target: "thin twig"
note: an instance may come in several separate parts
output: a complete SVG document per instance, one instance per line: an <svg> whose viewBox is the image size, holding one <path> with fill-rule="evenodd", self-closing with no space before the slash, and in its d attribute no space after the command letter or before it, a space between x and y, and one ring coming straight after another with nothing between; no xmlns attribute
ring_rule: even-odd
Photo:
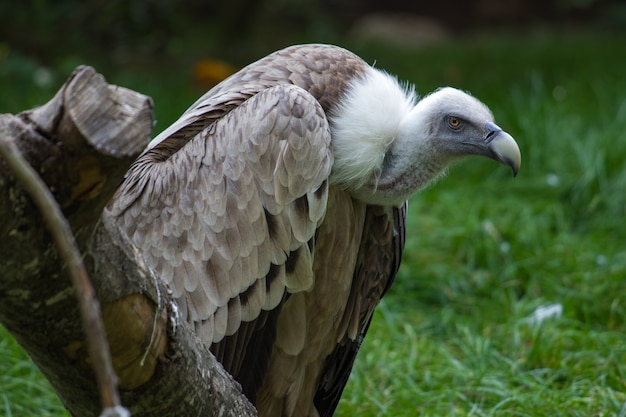
<svg viewBox="0 0 626 417"><path fill-rule="evenodd" d="M103 408L102 415L125 417L130 416L128 410L121 406L119 394L117 390L117 379L112 366L109 350L101 317L100 308L70 227L55 199L44 182L23 157L15 143L9 138L0 138L0 153L4 158L19 182L31 197L38 208L52 236L61 257L67 265L77 295L83 328L86 336L88 348L95 372Z"/></svg>

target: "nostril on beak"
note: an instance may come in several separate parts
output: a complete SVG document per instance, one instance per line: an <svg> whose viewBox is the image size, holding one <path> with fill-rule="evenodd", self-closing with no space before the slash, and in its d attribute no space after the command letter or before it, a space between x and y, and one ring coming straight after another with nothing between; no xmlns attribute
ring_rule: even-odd
<svg viewBox="0 0 626 417"><path fill-rule="evenodd" d="M500 127L495 124L491 122L487 122L485 125L485 129L487 133L485 140L488 144L492 139L493 135L503 130Z"/></svg>

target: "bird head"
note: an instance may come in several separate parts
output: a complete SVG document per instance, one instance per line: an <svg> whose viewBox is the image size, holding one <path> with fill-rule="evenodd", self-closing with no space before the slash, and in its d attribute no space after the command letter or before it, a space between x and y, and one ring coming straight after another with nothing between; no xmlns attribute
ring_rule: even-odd
<svg viewBox="0 0 626 417"><path fill-rule="evenodd" d="M333 140L334 162L332 181L351 192L352 196L369 204L392 205L402 204L413 194L439 177L453 161L470 155L482 155L508 165L516 176L521 163L520 150L514 139L497 125L489 108L473 96L454 88L448 87L439 89L417 101L412 91L398 83L396 79L383 72L372 69L366 76L356 80L341 104L332 114L331 125Z"/></svg>
<svg viewBox="0 0 626 417"><path fill-rule="evenodd" d="M472 96L459 90L449 87L438 90L422 99L415 108L416 118L422 126L426 126L428 131L423 133L426 139L440 157L453 159L473 155L480 155L493 159L511 167L514 177L518 173L521 162L521 154L518 146L512 136L496 125L492 114L488 107Z"/></svg>
<svg viewBox="0 0 626 417"><path fill-rule="evenodd" d="M438 90L424 97L402 116L386 150L382 163L368 180L352 190L353 196L370 204L393 205L400 205L413 194L438 178L453 161L472 155L481 155L510 166L516 176L521 163L521 155L518 145L511 136L495 124L494 118L488 107L472 96L457 89L447 87Z"/></svg>

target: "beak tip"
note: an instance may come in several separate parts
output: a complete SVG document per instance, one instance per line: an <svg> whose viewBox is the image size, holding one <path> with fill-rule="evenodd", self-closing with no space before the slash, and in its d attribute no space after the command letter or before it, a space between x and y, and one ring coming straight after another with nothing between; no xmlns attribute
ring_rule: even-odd
<svg viewBox="0 0 626 417"><path fill-rule="evenodd" d="M507 164L511 167L513 174L513 178L517 177L520 168L520 164L519 162L511 161L507 161Z"/></svg>
<svg viewBox="0 0 626 417"><path fill-rule="evenodd" d="M494 154L494 158L507 165L510 166L513 172L513 176L516 177L518 173L521 163L521 153L517 144L513 138L507 133L503 131L499 131L496 137L489 143L489 147Z"/></svg>

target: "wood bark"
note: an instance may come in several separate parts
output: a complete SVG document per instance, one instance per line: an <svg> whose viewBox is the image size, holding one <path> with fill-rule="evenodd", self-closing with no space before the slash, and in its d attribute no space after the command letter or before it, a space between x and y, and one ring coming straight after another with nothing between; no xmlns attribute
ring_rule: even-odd
<svg viewBox="0 0 626 417"><path fill-rule="evenodd" d="M152 103L150 98L127 89L107 84L103 77L88 67L78 67L50 102L41 107L15 115L0 115L0 140L13 141L30 164L44 180L67 217L83 256L102 309L104 323L123 404L136 416L189 416L253 416L257 413L240 391L238 384L227 374L205 346L198 341L190 328L179 320L167 288L147 269L138 255L131 250L115 227L100 218L103 207L121 181L128 167L146 144L152 133ZM73 288L39 213L4 162L0 160L0 321L26 351L48 379L71 414L76 417L97 415L101 407Z"/></svg>

